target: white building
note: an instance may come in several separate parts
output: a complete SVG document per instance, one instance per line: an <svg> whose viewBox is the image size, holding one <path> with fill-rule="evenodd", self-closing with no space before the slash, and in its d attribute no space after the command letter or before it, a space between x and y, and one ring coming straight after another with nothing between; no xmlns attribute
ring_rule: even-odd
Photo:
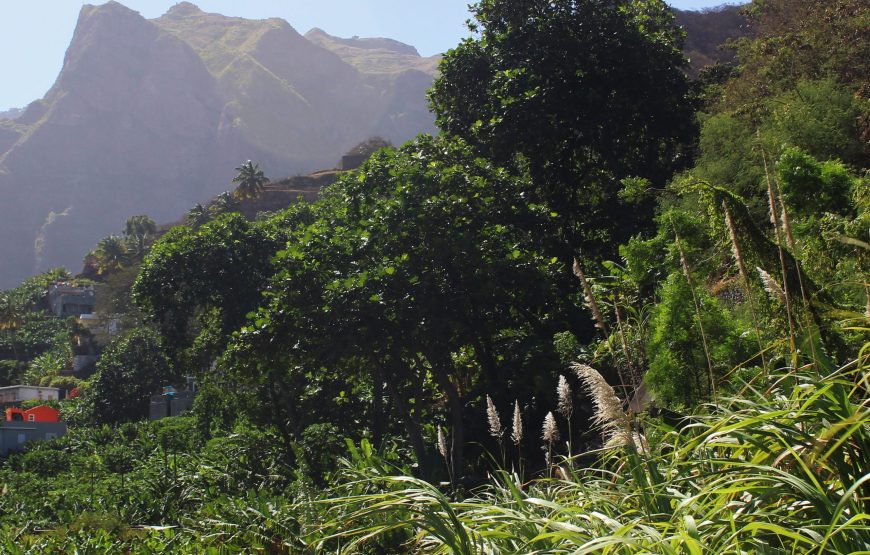
<svg viewBox="0 0 870 555"><path fill-rule="evenodd" d="M57 388L33 386L21 385L13 385L15 386L0 387L0 404L9 403L17 403L30 400L59 400L60 390Z"/></svg>

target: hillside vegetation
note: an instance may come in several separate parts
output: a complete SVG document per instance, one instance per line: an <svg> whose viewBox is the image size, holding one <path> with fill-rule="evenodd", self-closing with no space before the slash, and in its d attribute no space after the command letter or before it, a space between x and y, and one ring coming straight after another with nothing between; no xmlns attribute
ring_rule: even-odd
<svg viewBox="0 0 870 555"><path fill-rule="evenodd" d="M681 32L663 1L481 1L471 7L475 34L444 56L429 97L441 133L376 151L358 170L339 173L317 196L275 212L240 215L238 203L269 194L263 171L251 160L237 166L236 189L188 212L186 223L161 232L143 215L125 224L123 236L103 239L91 256L107 310L123 316L121 330L104 349L93 376L79 383L79 396L60 405L71 432L57 441L34 444L0 462L0 546L11 553L79 551L153 553L664 553L862 553L870 551L868 452L870 448L870 181L867 4L859 1L754 0L743 9L752 33L735 42L736 63L688 77ZM1 354L12 379L43 380L40 354L52 350L51 341L20 351L29 314L19 296L38 292L33 282L4 294ZM195 375L199 392L189 414L144 422L150 396L164 383L180 384Z"/></svg>

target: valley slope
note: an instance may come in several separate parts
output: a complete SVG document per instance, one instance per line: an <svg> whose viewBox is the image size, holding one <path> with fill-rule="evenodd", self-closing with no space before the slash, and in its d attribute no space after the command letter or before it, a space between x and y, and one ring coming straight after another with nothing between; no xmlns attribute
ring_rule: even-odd
<svg viewBox="0 0 870 555"><path fill-rule="evenodd" d="M234 166L247 159L257 161L269 176L278 177L332 167L349 147L375 134L397 143L434 129L434 119L427 109L425 93L435 75L437 58L421 58L411 46L386 39L338 39L316 29L304 37L282 19L250 20L207 13L184 1L158 19L150 20L114 1L103 5L83 7L60 74L47 95L29 105L16 119L0 119L0 287L7 287L36 272L62 264L76 270L88 249L134 214L146 213L158 221L170 221L192 205L229 188Z"/></svg>

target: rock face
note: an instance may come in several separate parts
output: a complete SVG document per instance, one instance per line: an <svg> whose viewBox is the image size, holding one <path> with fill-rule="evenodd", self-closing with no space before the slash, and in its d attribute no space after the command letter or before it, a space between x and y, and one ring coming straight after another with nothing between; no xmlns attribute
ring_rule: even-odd
<svg viewBox="0 0 870 555"><path fill-rule="evenodd" d="M282 19L248 20L205 13L185 1L158 19L148 20L117 2L83 8L58 80L44 98L32 103L14 119L0 119L0 286L10 287L28 275L60 264L77 270L85 253L102 237L118 231L128 216L145 213L158 221L171 220L197 202L201 202L230 187L234 167L247 158L257 161L269 176L278 177L332 166L349 147L375 134L399 144L420 132L434 131L434 118L428 111L424 93L434 78L438 59L421 58L412 47L386 39L339 39L314 29L306 39Z"/></svg>

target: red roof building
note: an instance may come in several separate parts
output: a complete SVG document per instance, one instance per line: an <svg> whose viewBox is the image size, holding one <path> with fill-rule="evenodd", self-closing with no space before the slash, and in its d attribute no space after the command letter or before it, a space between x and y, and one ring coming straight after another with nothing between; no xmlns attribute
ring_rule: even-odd
<svg viewBox="0 0 870 555"><path fill-rule="evenodd" d="M29 409L23 409L12 407L6 409L5 414L5 418L6 422L29 422L52 423L56 423L60 422L60 415L59 411L43 404Z"/></svg>

